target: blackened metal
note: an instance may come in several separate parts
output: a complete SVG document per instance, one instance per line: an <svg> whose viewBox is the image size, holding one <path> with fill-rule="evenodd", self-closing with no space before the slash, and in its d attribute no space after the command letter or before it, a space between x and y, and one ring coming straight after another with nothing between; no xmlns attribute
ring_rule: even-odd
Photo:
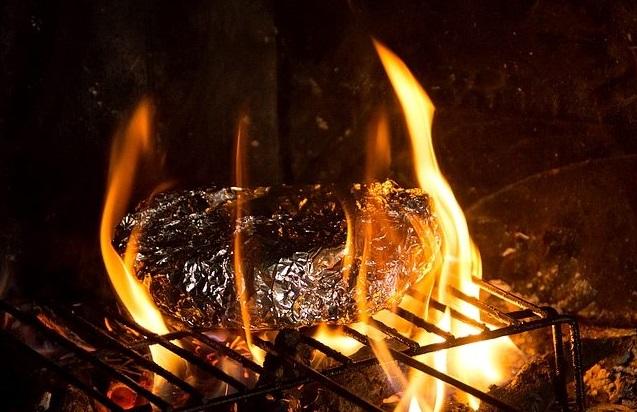
<svg viewBox="0 0 637 412"><path fill-rule="evenodd" d="M419 370L461 390L474 396L479 399L484 401L505 411L516 411L518 410L490 395L468 385L417 360L404 353L388 347L388 350L394 359L408 366ZM373 339L355 330L348 326L344 326L345 333L365 345L371 346Z"/></svg>
<svg viewBox="0 0 637 412"><path fill-rule="evenodd" d="M239 363L243 366L259 374L263 373L263 368L250 359L231 349L219 342L198 331L192 331L190 335L216 351Z"/></svg>
<svg viewBox="0 0 637 412"><path fill-rule="evenodd" d="M93 334L97 336L114 349L128 356L142 366L152 372L157 374L162 377L168 382L174 385L190 395L198 399L202 399L202 394L184 380L180 379L154 362L141 355L134 350L126 346L116 339L81 316L64 307L57 308L56 313L64 315L65 319L82 328L87 329Z"/></svg>
<svg viewBox="0 0 637 412"><path fill-rule="evenodd" d="M434 309L438 311L443 313L447 310L449 310L450 315L454 318L466 324L474 327L480 330L485 331L489 331L490 329L487 325L470 317L469 317L453 308L439 302L435 299L431 298L429 302L429 306Z"/></svg>
<svg viewBox="0 0 637 412"><path fill-rule="evenodd" d="M246 389L245 385L233 377L227 374L222 370L213 366L195 354L187 350L182 348L171 341L161 336L150 331L134 322L120 316L117 320L123 323L128 327L146 337L151 344L158 344L177 355L188 362L198 367L214 376L220 380L232 386L236 389L241 391Z"/></svg>
<svg viewBox="0 0 637 412"><path fill-rule="evenodd" d="M418 348L420 345L416 342L406 337L399 332L395 329L375 319L370 318L367 323L371 326L379 330L388 336L406 346L412 349Z"/></svg>
<svg viewBox="0 0 637 412"><path fill-rule="evenodd" d="M254 342L263 349L284 360L302 371L315 381L347 400L367 411L378 412L382 412L384 411L366 400L349 391L348 389L304 363L285 353L277 353L277 352L272 344L257 337L254 337Z"/></svg>
<svg viewBox="0 0 637 412"><path fill-rule="evenodd" d="M535 319L544 317L542 316L538 316L533 310L527 309L523 309L525 310L518 310L506 313L516 320L521 321L527 319Z"/></svg>
<svg viewBox="0 0 637 412"><path fill-rule="evenodd" d="M114 379L123 383L134 391L140 394L149 401L162 409L166 409L170 406L168 403L137 383L134 379L124 374L120 373L99 358L99 357L74 343L67 338L49 328L33 315L27 313L14 308L0 299L0 307L6 312L20 321L35 327L38 331L57 344L76 355L79 358L86 361Z"/></svg>
<svg viewBox="0 0 637 412"><path fill-rule="evenodd" d="M566 377L564 350L569 348L575 387L575 407L579 412L584 410L584 388L582 373L580 339L578 326L575 318L558 314L550 308L539 308L547 316L526 320L529 315L536 314L537 308L532 305L524 307L524 301L520 299L522 310L507 313L508 316L521 320L517 323L491 330L487 329L476 335L457 337L450 336L446 333L437 334L431 324L407 311L396 310L396 314L431 333L435 333L441 338L441 342L417 347L409 346L405 350L390 349L393 357L399 361L457 387L482 400L503 410L512 410L506 405L477 389L456 380L416 360L416 356L437 351L548 327L558 331L561 324L568 327L570 340L569 344L562 342L558 335L554 341L556 398L560 400L565 411L570 406L564 400ZM291 365L301 372L297 378L279 380L234 393L209 399L193 400L186 406L175 410L193 412L238 402L260 396L279 392L312 382L318 383L366 410L378 411L376 407L352 393L345 387L336 383L331 378L341 374L360 370L379 363L375 357L354 360L326 347L308 336L302 337L301 341L321 350L328 356L340 362L339 366L331 367L320 371L311 367L297 359L293 359L286 353L281 353L268 342L257 338L255 343L268 351L268 356L274 356ZM197 338L202 336L199 331L195 332L186 328L177 332L161 336L152 333L117 315L113 315L113 319L131 328L141 334L144 342L150 344L159 343L171 350L175 350L167 337L173 340L176 336ZM348 327L344 327L342 332L369 346L370 338ZM104 395L96 396L91 389L80 383L75 385L97 400L103 399ZM55 371L60 367L54 360L41 357L44 364ZM19 311L3 301L0 310L10 313ZM432 309L444 311L450 308L439 303L429 304ZM43 333L56 334L56 332L41 324L35 324ZM227 383L229 376L205 370ZM450 316L459 320L463 316L460 312L449 310ZM119 372L113 370L108 376L117 376L116 380L123 381ZM385 330L389 338L396 339L390 328ZM198 357L183 357L188 360L201 361ZM171 406L156 405L163 410L168 410ZM74 354L81 349L73 345ZM174 354L181 356L185 354L178 350ZM75 379L68 379L69 384L75 384ZM83 358L81 353L77 353L78 357ZM65 370L67 374L73 371ZM136 390L135 385L130 388Z"/></svg>
<svg viewBox="0 0 637 412"><path fill-rule="evenodd" d="M477 298L470 296L457 289L453 287L448 287L448 289L452 295L466 302L471 304L506 325L515 325L520 323L518 320L491 305L485 303L481 301Z"/></svg>
<svg viewBox="0 0 637 412"><path fill-rule="evenodd" d="M51 361L34 349L26 345L6 331L0 329L0 337L7 342L12 342L16 349L25 351L28 355L37 359L51 371L61 377L67 383L76 387L98 402L116 412L123 412L123 409L104 394L91 385L87 384L77 377L73 371L69 371L56 363Z"/></svg>
<svg viewBox="0 0 637 412"><path fill-rule="evenodd" d="M583 374L584 373L582 364L581 349L581 342L578 321L573 317L569 317L569 321L567 323L569 329L570 339L570 344L572 359L572 366L575 380L576 402L577 411L583 412L585 408L585 398Z"/></svg>
<svg viewBox="0 0 637 412"><path fill-rule="evenodd" d="M541 317L546 317L548 315L546 310L515 295L495 286L476 276L472 276L472 281L482 289L488 292L494 296L498 297L523 309L531 310L537 315Z"/></svg>
<svg viewBox="0 0 637 412"><path fill-rule="evenodd" d="M398 361L408 366L416 369L449 384L489 404L498 408L503 411L519 411L518 409L511 406L490 395L471 386L416 360L409 356L395 350L389 349L392 355Z"/></svg>
<svg viewBox="0 0 637 412"><path fill-rule="evenodd" d="M433 333L445 339L443 340L452 340L456 338L452 334L448 332L443 330L437 326L431 323L425 321L421 318L410 312L402 308L398 307L394 311L397 315L420 328L430 333Z"/></svg>
<svg viewBox="0 0 637 412"><path fill-rule="evenodd" d="M352 359L338 351L307 335L303 335L302 339L303 339L305 343L320 351L325 354L343 364L348 364L352 363Z"/></svg>
<svg viewBox="0 0 637 412"><path fill-rule="evenodd" d="M288 186L248 189L233 188L200 190L160 194L139 207L138 211L125 217L116 232L114 245L122 255L132 238L137 246L135 262L136 275L149 287L150 294L162 311L195 327L242 328L243 322L235 288L234 247L236 241L242 251L242 266L252 330L277 329L312 326L322 322L340 324L351 323L359 318L359 309L356 303L356 279L361 267L365 269L368 287L366 299L368 315L397 304L407 289L429 272L439 252L440 238L435 217L431 211L429 196L420 189L401 189L392 181L340 188L330 185ZM363 260L362 251L366 247L371 258ZM351 251L345 247L349 232ZM385 240L389 235L393 239L390 247Z"/></svg>
<svg viewBox="0 0 637 412"><path fill-rule="evenodd" d="M554 355L554 367L553 382L557 400L563 411L568 411L569 407L568 402L568 396L566 388L566 363L564 357L563 342L562 329L562 324L551 326ZM557 315L557 312L552 314Z"/></svg>

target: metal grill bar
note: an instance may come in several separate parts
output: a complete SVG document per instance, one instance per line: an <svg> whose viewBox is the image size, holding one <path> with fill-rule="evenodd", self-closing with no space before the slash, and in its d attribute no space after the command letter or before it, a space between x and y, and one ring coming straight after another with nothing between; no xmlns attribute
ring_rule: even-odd
<svg viewBox="0 0 637 412"><path fill-rule="evenodd" d="M431 308L443 313L448 310L451 317L456 319L470 326L472 326L480 330L486 331L490 330L487 325L472 318L460 312L455 309L443 304L432 298L429 303L429 305Z"/></svg>
<svg viewBox="0 0 637 412"><path fill-rule="evenodd" d="M474 297L467 295L461 291L453 287L448 288L452 295L478 308L482 311L488 314L500 322L506 325L512 325L519 324L518 320L503 312L493 306L485 303Z"/></svg>
<svg viewBox="0 0 637 412"><path fill-rule="evenodd" d="M309 336L303 336L303 342L341 364L320 371L285 353L279 353L270 342L257 337L254 342L269 354L302 372L303 376L250 388L199 356L173 343L177 339L194 339L217 353L230 359L254 373L263 374L263 368L250 359L208 336L201 330L191 330L185 326L176 332L160 336L145 329L131 320L120 315L109 313L108 318L140 335L140 339L134 343L120 341L120 337L113 336L74 311L57 309L64 321L78 329L78 333L88 333L102 345L93 352L87 351L48 327L33 315L18 309L6 302L0 300L0 310L10 314L20 321L31 325L53 341L100 370L112 379L123 383L162 410L169 410L194 412L296 387L300 385L315 382L365 410L378 411L378 407L361 398L332 379L340 374L360 370L379 363L375 357L355 360ZM389 339L399 342L405 349L389 348L394 359L468 393L502 410L516 410L510 406L415 359L414 356L543 328L550 328L553 334L555 391L563 410L570 410L567 389L565 350L570 350L575 384L575 410L584 410L584 400L579 333L576 320L571 317L557 314L553 309L535 306L480 279L473 279L480 288L494 297L516 306L519 310L505 312L459 291L450 291L454 296L501 321L505 326L492 329L457 310L433 299L429 300L429 308L444 313L448 311L451 317L480 330L476 335L457 337L403 308L396 308L393 313L416 327L440 337L440 342L422 346L397 330L376 319L371 319L367 324ZM160 345L219 380L236 388L238 392L207 399L200 391L141 355L137 350L153 344ZM175 407L144 388L100 359L100 354L106 347L126 356L144 368L158 374L191 397L187 406ZM50 369L111 410L122 409L102 393L79 379L71 371L31 349L27 348ZM343 332L366 346L371 344L371 338L346 326ZM562 340L562 326L568 328L570 341L566 346ZM416 291L410 291L411 296L420 294ZM2 331L3 339L8 332Z"/></svg>
<svg viewBox="0 0 637 412"><path fill-rule="evenodd" d="M515 305L522 309L526 309L530 310L538 316L543 317L543 318L548 316L547 311L513 294L495 286L475 276L472 276L472 280L474 284L478 285L481 289L486 291L492 295L504 300L507 302Z"/></svg>
<svg viewBox="0 0 637 412"><path fill-rule="evenodd" d="M270 342L265 341L257 337L253 337L255 343L263 349L276 356L277 356L292 365L299 368L309 376L327 388L356 405L368 411L379 412L383 412L381 409L362 398L354 394L341 385L307 365L284 353L278 353Z"/></svg>
<svg viewBox="0 0 637 412"><path fill-rule="evenodd" d="M171 406L162 399L138 384L135 380L126 375L119 373L92 353L74 343L67 338L50 329L34 316L18 310L9 305L5 301L0 301L0 306L4 311L20 321L35 327L48 338L76 355L81 359L87 362L101 370L112 378L123 383L144 397L149 401L161 408L165 409Z"/></svg>
<svg viewBox="0 0 637 412"><path fill-rule="evenodd" d="M213 366L191 352L180 347L165 338L150 331L130 320L120 317L117 320L123 323L128 327L147 338L151 342L162 346L192 364L202 369L238 390L242 391L246 389L245 385L223 371Z"/></svg>
<svg viewBox="0 0 637 412"><path fill-rule="evenodd" d="M47 367L60 376L68 383L81 390L104 406L109 408L113 411L118 412L123 412L122 408L101 392L97 390L92 386L87 384L80 379L76 377L73 373L53 362L50 362L48 358L28 346L23 344L20 340L16 338L4 330L0 330L0 336L7 342L11 342L14 347L18 350L22 350L38 360L43 364L47 365Z"/></svg>
<svg viewBox="0 0 637 412"><path fill-rule="evenodd" d="M515 408L495 398L452 377L416 360L402 352L389 348L389 351L396 360L451 385L468 393L479 399L484 401L505 411L518 411ZM347 334L367 346L371 346L373 340L348 326L345 326L345 330Z"/></svg>
<svg viewBox="0 0 637 412"><path fill-rule="evenodd" d="M259 374L263 373L263 368L250 359L231 349L200 332L192 331L190 336L194 337L211 348L217 351L239 363L243 366Z"/></svg>
<svg viewBox="0 0 637 412"><path fill-rule="evenodd" d="M343 364L348 364L352 363L352 360L338 351L307 335L303 335L303 341L307 344L311 346L332 358Z"/></svg>
<svg viewBox="0 0 637 412"><path fill-rule="evenodd" d="M386 335L403 344L411 349L417 349L420 345L416 342L408 338L401 334L395 329L375 319L370 318L367 324L384 333Z"/></svg>
<svg viewBox="0 0 637 412"><path fill-rule="evenodd" d="M412 323L416 326L430 333L435 334L447 340L452 340L456 338L452 334L441 329L435 325L427 322L420 318L414 314L402 308L398 307L394 313L406 320Z"/></svg>
<svg viewBox="0 0 637 412"><path fill-rule="evenodd" d="M145 368L159 375L165 379L170 383L180 388L185 392L198 399L202 399L202 394L186 382L180 379L165 369L124 345L116 339L111 336L85 319L81 316L74 313L66 308L59 308L56 312L65 316L66 319L88 330L103 339L109 345L129 356Z"/></svg>

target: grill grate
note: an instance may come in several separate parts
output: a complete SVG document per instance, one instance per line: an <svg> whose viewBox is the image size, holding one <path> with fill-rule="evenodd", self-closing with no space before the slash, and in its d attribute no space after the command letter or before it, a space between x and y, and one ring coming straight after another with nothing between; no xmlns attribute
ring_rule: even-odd
<svg viewBox="0 0 637 412"><path fill-rule="evenodd" d="M353 359L309 336L303 336L303 343L322 353L339 364L322 370L316 369L285 353L279 353L271 342L254 336L254 343L269 354L292 366L301 373L301 377L250 387L192 351L176 345L171 341L187 338L195 339L215 352L232 360L255 374L262 374L265 370L249 358L204 334L203 330L195 330L183 326L175 332L160 336L147 330L124 316L110 313L105 318L125 326L140 336L133 343L111 333L102 324L90 320L72 308L49 306L68 329L80 336L90 336L92 340L100 342L100 347L86 348L44 322L32 311L19 308L0 299L0 311L31 327L81 361L86 362L112 380L123 383L159 410L184 411L203 411L314 382L367 411L382 411L379 407L353 393L346 387L333 380L334 376L369 367L378 363L377 358ZM502 410L513 411L518 409L476 388L464 383L417 360L416 356L505 336L509 336L544 328L551 328L553 343L553 373L557 400L563 410L584 410L584 398L578 323L574 317L559 314L551 307L538 307L481 279L474 278L474 283L494 298L515 306L516 311L506 312L457 290L449 290L455 297L477 308L500 325L491 328L433 299L428 302L430 310L449 313L451 317L475 327L482 332L474 335L456 337L402 308L397 308L394 313L415 326L438 336L442 341L422 346L377 319L371 319L367 325L403 346L402 350L388 348L398 362L427 374ZM234 388L236 392L210 398L186 381L175 376L144 356L140 350L152 344L158 344L215 378ZM1 336L36 357L47 368L107 408L118 412L124 410L109 398L105 392L82 379L75 368L43 355L7 331L2 329ZM104 353L114 353L141 368L159 375L189 396L187 406L176 407L109 363L105 358ZM369 347L372 338L349 327L343 327L343 333ZM575 399L569 399L567 391L567 371L570 367L575 389ZM562 335L563 325L568 332L569 340L565 342ZM570 352L571 362L567 362L566 351Z"/></svg>

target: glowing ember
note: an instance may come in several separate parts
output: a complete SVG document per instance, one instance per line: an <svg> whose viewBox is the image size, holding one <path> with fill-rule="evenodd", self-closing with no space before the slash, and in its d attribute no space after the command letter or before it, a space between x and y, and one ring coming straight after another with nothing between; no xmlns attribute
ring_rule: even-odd
<svg viewBox="0 0 637 412"><path fill-rule="evenodd" d="M435 155L431 134L434 106L424 90L404 63L392 52L379 42L373 42L403 110L412 147L414 165L420 187L433 196L435 211L438 216L443 237L443 257L437 282L437 299L479 321L479 309L447 294L449 287L453 287L472 297L478 297L479 289L472 281L472 276L481 277L481 265L479 253L471 241L465 217L449 185L441 173ZM446 372L480 389L484 390L504 377L494 354L501 354L502 350L514 347L507 337L437 353L432 357L423 359L441 371ZM419 400L423 398L426 410L440 411L444 397L444 385L437 381L435 392L430 390L429 379L420 373L414 373L410 376L408 393L412 394L411 401L407 396L396 409L420 410ZM458 336L478 333L474 328L450 317L448 312L436 322L437 326ZM429 312L426 304L422 305L407 301L401 302L401 306L427 317ZM422 332L413 337L421 344L431 343L431 338ZM479 402L469 396L466 400L472 408L477 409ZM428 296L434 283L421 287L421 291ZM435 393L433 400L430 393Z"/></svg>
<svg viewBox="0 0 637 412"><path fill-rule="evenodd" d="M111 153L106 196L100 228L100 243L102 256L111 282L121 301L136 322L145 328L158 334L165 334L169 332L160 313L146 289L137 279L134 274L133 258L137 234L131 235L126 252L127 260L122 259L111 244L115 228L126 212L138 166L143 159L151 155L150 121L152 109L149 102L144 100L138 106L125 128L115 136ZM154 361L164 368L177 375L181 374L186 366L183 360L159 345L151 345L150 350ZM161 377L155 376L154 391L157 392L163 381Z"/></svg>

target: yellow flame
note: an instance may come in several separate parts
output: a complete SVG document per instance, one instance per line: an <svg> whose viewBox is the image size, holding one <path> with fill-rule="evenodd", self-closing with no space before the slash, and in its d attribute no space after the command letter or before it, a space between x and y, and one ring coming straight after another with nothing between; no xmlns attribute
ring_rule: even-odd
<svg viewBox="0 0 637 412"><path fill-rule="evenodd" d="M418 401L416 397L412 397L410 403L408 412L422 412L422 410L419 405Z"/></svg>
<svg viewBox="0 0 637 412"><path fill-rule="evenodd" d="M246 342L256 362L262 364L265 358L265 353L259 348L253 344L251 325L251 317L249 309L249 293L246 282L243 251L243 238L241 230L237 227L234 232L233 245L233 257L235 288L240 308ZM239 121L235 142L235 160L234 165L235 179L235 185L239 187L237 194L235 216L235 221L238 226L244 215L246 204L241 188L247 186L248 182L247 163L246 165L248 139L247 130L249 124L247 116L242 116Z"/></svg>
<svg viewBox="0 0 637 412"><path fill-rule="evenodd" d="M437 281L436 299L479 321L480 314L477 308L448 294L448 287L453 286L471 297L478 297L480 288L472 282L472 276L481 277L481 263L478 249L472 244L466 220L451 188L442 174L436 159L431 135L433 116L435 108L425 91L404 63L391 51L379 42L374 40L375 47L400 103L405 119L412 146L413 159L419 186L431 195L442 233L443 243L443 257ZM462 347L449 351L437 352L431 361L437 369L447 372L483 390L500 380L503 375L499 369L499 361L493 356L505 347L509 349L515 346L506 338ZM459 337L479 332L472 327L449 317L447 312L444 316L437 325ZM438 381L436 388L436 397L433 403L433 411L439 411L443 403L444 393L444 385ZM410 392L418 393L417 387L424 387L422 375L410 375ZM422 344L431 343L431 338L422 333L415 337ZM474 410L479 406L479 400L467 396L466 400ZM422 313L427 316L426 307Z"/></svg>
<svg viewBox="0 0 637 412"><path fill-rule="evenodd" d="M394 390L401 392L407 387L408 382L404 374L394 361L385 339L386 336L367 324L370 320L368 301L372 292L369 287L368 276L368 269L381 270L396 258L398 251L396 247L401 244L401 237L392 224L392 219L386 214L386 209L383 205L383 191L389 188L386 184L369 187L366 197L367 207L365 208L362 225L362 247L361 262L357 278L356 287L357 306L361 323L357 327L359 331L369 337L372 350ZM386 173L389 165L388 153L389 147L389 134L386 120L382 114L378 119L374 133L370 134L367 149L367 181L370 182ZM398 330L406 323L387 309L373 315L375 319L390 325ZM384 247L372 247L372 242L386 242ZM412 259L412 256L400 256L405 259Z"/></svg>
<svg viewBox="0 0 637 412"><path fill-rule="evenodd" d="M103 260L111 282L121 301L136 322L143 327L157 334L165 334L169 332L160 313L147 290L137 279L134 274L134 260L138 231L132 231L126 253L126 259L121 258L111 243L116 225L120 222L127 209L136 173L141 160L151 153L150 121L152 110L149 100L143 100L136 109L125 128L115 136L112 147L110 161L106 195L100 227L100 243ZM151 345L150 348L153 359L159 365L175 374L179 375L186 366L183 360L168 350L158 345ZM155 391L162 379L156 375L155 382Z"/></svg>
<svg viewBox="0 0 637 412"><path fill-rule="evenodd" d="M341 327L330 327L325 324L320 324L316 331L313 333L312 337L322 343L332 348L336 349L345 356L348 356L354 353L363 346L360 342L346 335L341 331Z"/></svg>
<svg viewBox="0 0 637 412"><path fill-rule="evenodd" d="M385 110L380 110L372 121L372 126L368 134L366 153L365 176L366 182L381 181L387 176L391 162L391 149L389 125Z"/></svg>

